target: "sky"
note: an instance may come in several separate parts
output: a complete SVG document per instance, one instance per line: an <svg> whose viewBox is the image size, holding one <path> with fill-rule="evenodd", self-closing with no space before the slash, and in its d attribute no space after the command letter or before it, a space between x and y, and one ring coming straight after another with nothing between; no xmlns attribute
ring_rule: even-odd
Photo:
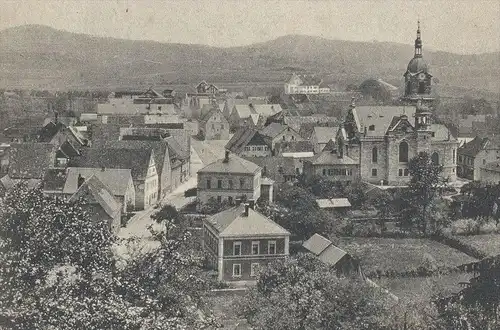
<svg viewBox="0 0 500 330"><path fill-rule="evenodd" d="M307 1L291 0L287 1L265 0L206 0L202 1L184 0L59 0L0 0L0 29L27 24L41 24L72 32L119 38L208 45L224 47L245 45L271 40L284 35L296 34L320 36L325 38L358 41L386 41L413 44L418 18L421 22L424 48L467 54L500 51L500 0L428 0L424 1L400 0L387 1L383 0Z"/></svg>

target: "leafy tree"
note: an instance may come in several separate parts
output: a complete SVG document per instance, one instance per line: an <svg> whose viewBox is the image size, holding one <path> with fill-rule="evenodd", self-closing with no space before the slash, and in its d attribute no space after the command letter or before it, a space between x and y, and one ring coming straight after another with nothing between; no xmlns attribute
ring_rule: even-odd
<svg viewBox="0 0 500 330"><path fill-rule="evenodd" d="M290 231L296 239L307 239L315 233L326 233L331 230L332 222L328 214L320 209L317 204L314 196L308 191L300 187L293 185L285 184L278 188L278 193L273 205L264 204L259 206L257 210L269 217L274 221Z"/></svg>
<svg viewBox="0 0 500 330"><path fill-rule="evenodd" d="M443 214L438 213L444 211L444 207L441 201L440 191L446 181L441 177L442 165L438 165L433 163L427 153L422 153L411 159L409 163L409 170L411 177L408 187L401 196L403 209L400 214L400 222L401 226L412 230L417 228L422 234L437 233L448 224L449 220L447 211Z"/></svg>
<svg viewBox="0 0 500 330"><path fill-rule="evenodd" d="M298 329L386 329L384 316L388 314L388 308L386 298L380 290L369 286L357 278L338 278L332 270L313 256L300 254L296 258L272 263L260 274L256 288L251 289L244 298L239 307L242 316L246 317L251 326L257 329Z"/></svg>
<svg viewBox="0 0 500 330"><path fill-rule="evenodd" d="M9 191L1 201L0 210L0 298L0 325L13 329L117 329L136 330L145 328L154 329L182 329L201 328L212 319L201 314L200 299L211 282L200 271L200 259L187 253L189 233L185 231L177 239L167 235L168 231L153 231L153 240L158 247L133 258L120 257L116 249L120 242L110 233L106 223L92 221L80 203L73 203L44 196L40 188L30 190L23 184Z"/></svg>

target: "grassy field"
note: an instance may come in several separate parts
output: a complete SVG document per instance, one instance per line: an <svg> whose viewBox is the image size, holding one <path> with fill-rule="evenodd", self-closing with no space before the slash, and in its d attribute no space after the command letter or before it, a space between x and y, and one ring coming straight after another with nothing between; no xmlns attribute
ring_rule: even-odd
<svg viewBox="0 0 500 330"><path fill-rule="evenodd" d="M380 238L355 238L342 238L339 243L341 248L354 255L360 258L364 270L368 275L378 271L383 274L389 271L393 271L402 272L415 270L420 266L430 266L441 269L455 267L467 263L475 261L475 259L459 251L442 244L426 239L402 239Z"/></svg>
<svg viewBox="0 0 500 330"><path fill-rule="evenodd" d="M388 278L377 279L375 282L395 295L399 298L401 302L420 302L424 303L429 301L439 293L445 295L446 295L458 292L461 288L459 282L467 282L471 277L471 275L466 273L453 273L447 275L427 277Z"/></svg>
<svg viewBox="0 0 500 330"><path fill-rule="evenodd" d="M460 239L468 243L474 247L480 250L489 255L500 255L500 234L483 234L485 235L461 236L460 235Z"/></svg>

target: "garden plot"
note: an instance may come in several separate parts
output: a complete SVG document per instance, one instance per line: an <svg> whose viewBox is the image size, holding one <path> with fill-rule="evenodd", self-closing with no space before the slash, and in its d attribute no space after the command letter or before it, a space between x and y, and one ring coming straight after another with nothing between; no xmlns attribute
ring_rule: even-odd
<svg viewBox="0 0 500 330"><path fill-rule="evenodd" d="M380 238L349 238L340 238L339 245L349 253L359 258L364 271L368 276L381 275L379 276L392 275L413 272L423 268L432 271L450 269L461 265L477 260L457 250L440 243L426 239L402 239Z"/></svg>
<svg viewBox="0 0 500 330"><path fill-rule="evenodd" d="M498 255L500 254L500 234L483 234L485 235L460 236L460 240L461 240L469 244L475 248L491 256Z"/></svg>

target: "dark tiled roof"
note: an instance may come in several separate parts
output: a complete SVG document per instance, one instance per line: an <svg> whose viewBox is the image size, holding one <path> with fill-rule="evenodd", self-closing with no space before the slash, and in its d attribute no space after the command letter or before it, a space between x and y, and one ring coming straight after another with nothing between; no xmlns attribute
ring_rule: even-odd
<svg viewBox="0 0 500 330"><path fill-rule="evenodd" d="M117 213L121 208L120 204L114 197L107 186L102 183L96 176L92 176L83 183L83 184L77 191L70 199L71 202L81 200L89 204L99 204L111 218L114 218Z"/></svg>
<svg viewBox="0 0 500 330"><path fill-rule="evenodd" d="M56 155L56 157L72 158L77 156L80 154L78 150L70 143L67 141L65 141L61 146L58 151Z"/></svg>
<svg viewBox="0 0 500 330"><path fill-rule="evenodd" d="M58 191L62 192L65 184L66 178L66 169L55 168L51 168L46 170L43 180L43 189L46 191Z"/></svg>
<svg viewBox="0 0 500 330"><path fill-rule="evenodd" d="M239 154L253 137L259 133L255 129L246 127L241 127L243 128L238 129L232 137L228 142L225 147L228 150L234 153Z"/></svg>
<svg viewBox="0 0 500 330"><path fill-rule="evenodd" d="M288 126L280 124L281 123L272 122L274 123L272 123L265 127L260 131L261 134L268 137L273 138L280 134L283 130L285 130Z"/></svg>
<svg viewBox="0 0 500 330"><path fill-rule="evenodd" d="M102 168L84 168L70 167L66 171L63 193L68 194L73 194L78 190L77 187L78 179L79 175L86 179L94 176L100 180L110 191L115 196L125 196L129 187L129 183L132 178L130 169L115 169L107 168L103 170Z"/></svg>
<svg viewBox="0 0 500 330"><path fill-rule="evenodd" d="M361 126L361 133L366 126L367 130L367 136L384 136L386 133L394 117L399 117L404 114L409 118L412 118L417 108L413 106L357 106L353 111L357 120ZM373 125L374 130L369 130L368 128Z"/></svg>
<svg viewBox="0 0 500 330"><path fill-rule="evenodd" d="M341 158L339 156L336 152L327 151L323 151L315 156L311 161L313 165L355 165L358 163L351 158L345 155Z"/></svg>
<svg viewBox="0 0 500 330"><path fill-rule="evenodd" d="M275 181L282 182L284 181L284 176L292 176L296 175L295 167L293 158L287 157L275 156L270 157L245 157L245 159L259 166L262 170L262 175L271 179Z"/></svg>
<svg viewBox="0 0 500 330"><path fill-rule="evenodd" d="M314 148L314 147L310 141L287 141L285 142L280 142L275 145L275 148L278 152L283 153L307 152L313 152Z"/></svg>
<svg viewBox="0 0 500 330"><path fill-rule="evenodd" d="M242 237L265 236L271 236L275 235L282 236L287 236L291 235L288 231L260 213L250 209L248 211L248 216L243 216L245 205L239 205L216 214L206 220L219 234L219 237Z"/></svg>
<svg viewBox="0 0 500 330"><path fill-rule="evenodd" d="M56 148L51 143L22 143L20 144L11 144L9 164L9 176L14 179L42 179L45 173L45 170L54 165Z"/></svg>
<svg viewBox="0 0 500 330"><path fill-rule="evenodd" d="M198 173L231 173L252 174L257 173L261 168L252 162L246 160L242 158L235 155L229 155L229 161L226 162L224 159L220 159L206 166L198 171Z"/></svg>
<svg viewBox="0 0 500 330"><path fill-rule="evenodd" d="M458 153L462 155L470 156L471 157L475 157L484 147L487 141L487 138L476 137L471 141L465 144L461 147L458 149Z"/></svg>
<svg viewBox="0 0 500 330"><path fill-rule="evenodd" d="M149 150L153 149L154 151L155 164L157 169L158 174L161 175L163 169L164 159L169 145L166 141L162 140L157 141L147 140L124 140L120 141L110 141L104 146L108 148L121 149L132 149Z"/></svg>
<svg viewBox="0 0 500 330"><path fill-rule="evenodd" d="M326 143L330 140L335 138L337 134L338 128L339 127L314 127L313 132L315 136L318 143Z"/></svg>
<svg viewBox="0 0 500 330"><path fill-rule="evenodd" d="M75 167L100 168L131 169L133 180L141 180L146 177L150 159L154 153L152 149L135 149L121 148L117 149L109 148L88 148L83 151L81 156L70 161L70 166Z"/></svg>
<svg viewBox="0 0 500 330"><path fill-rule="evenodd" d="M50 142L55 135L61 130L65 129L66 127L65 125L59 122L55 123L51 121L38 131L38 142Z"/></svg>

